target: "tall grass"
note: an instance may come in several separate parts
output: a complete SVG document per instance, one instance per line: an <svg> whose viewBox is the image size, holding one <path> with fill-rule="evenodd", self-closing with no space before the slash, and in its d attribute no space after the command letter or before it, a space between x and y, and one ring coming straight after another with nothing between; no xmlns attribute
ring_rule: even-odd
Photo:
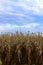
<svg viewBox="0 0 43 65"><path fill-rule="evenodd" d="M33 33L31 34L25 34L16 32L16 34L6 34L0 35L0 65L43 65L43 38L42 34L37 33L39 34L38 35Z"/></svg>

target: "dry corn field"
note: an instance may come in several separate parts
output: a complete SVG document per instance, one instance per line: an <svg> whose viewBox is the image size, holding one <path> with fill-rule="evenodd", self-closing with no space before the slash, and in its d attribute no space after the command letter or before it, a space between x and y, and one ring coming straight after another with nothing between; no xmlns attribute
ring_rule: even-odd
<svg viewBox="0 0 43 65"><path fill-rule="evenodd" d="M30 35L28 34L25 35L21 33L17 33L13 34L9 35L11 34L4 34L0 35L0 65L43 65L43 36L40 34L37 35L31 34Z"/></svg>

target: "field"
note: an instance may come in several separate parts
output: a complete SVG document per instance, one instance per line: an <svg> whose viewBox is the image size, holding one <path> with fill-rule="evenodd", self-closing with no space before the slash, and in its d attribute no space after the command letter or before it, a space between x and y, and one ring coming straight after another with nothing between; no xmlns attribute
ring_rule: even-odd
<svg viewBox="0 0 43 65"><path fill-rule="evenodd" d="M30 33L25 34L16 32L15 34L4 34L0 35L0 65L43 65L43 38L42 33L34 34L35 33L28 34Z"/></svg>

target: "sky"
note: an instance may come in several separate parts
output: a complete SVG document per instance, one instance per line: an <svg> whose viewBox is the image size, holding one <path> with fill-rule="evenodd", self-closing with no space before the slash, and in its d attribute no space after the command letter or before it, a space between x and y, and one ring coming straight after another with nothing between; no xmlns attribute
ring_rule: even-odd
<svg viewBox="0 0 43 65"><path fill-rule="evenodd" d="M25 32L29 31L32 32L43 32L43 0L0 0L0 33L3 32L16 32L14 31Z"/></svg>

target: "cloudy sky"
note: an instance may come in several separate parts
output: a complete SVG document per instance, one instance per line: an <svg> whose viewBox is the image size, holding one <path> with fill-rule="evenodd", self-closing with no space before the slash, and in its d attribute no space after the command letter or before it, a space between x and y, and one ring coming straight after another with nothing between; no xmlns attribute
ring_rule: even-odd
<svg viewBox="0 0 43 65"><path fill-rule="evenodd" d="M29 31L34 32L43 32L43 0L0 0L0 32L11 32L20 31L25 32Z"/></svg>

